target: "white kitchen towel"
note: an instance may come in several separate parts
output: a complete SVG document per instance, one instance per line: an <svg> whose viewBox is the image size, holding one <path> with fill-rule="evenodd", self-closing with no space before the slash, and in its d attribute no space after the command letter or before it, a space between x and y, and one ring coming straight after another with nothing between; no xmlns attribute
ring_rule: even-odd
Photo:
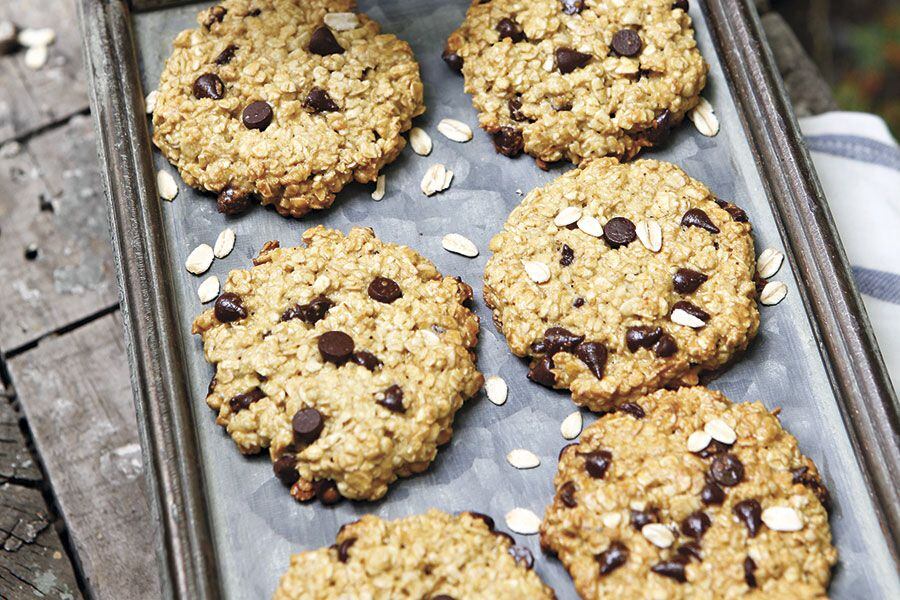
<svg viewBox="0 0 900 600"><path fill-rule="evenodd" d="M800 125L850 262L884 358L896 389L900 381L900 149L882 119L870 114L847 112L832 112L800 120Z"/></svg>

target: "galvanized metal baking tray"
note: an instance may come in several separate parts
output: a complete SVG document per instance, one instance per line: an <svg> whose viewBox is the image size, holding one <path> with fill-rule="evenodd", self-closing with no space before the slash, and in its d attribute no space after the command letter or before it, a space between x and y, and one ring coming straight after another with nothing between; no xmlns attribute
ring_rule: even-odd
<svg viewBox="0 0 900 600"><path fill-rule="evenodd" d="M134 389L154 509L161 525L160 564L165 594L181 598L263 598L271 595L291 553L330 544L341 524L369 512L392 518L417 513L432 506L451 511L474 509L501 518L513 506L529 507L540 515L551 496L557 454L563 443L558 424L574 408L568 397L526 382L526 365L511 355L482 302L480 284L489 241L524 193L556 177L569 166L542 173L528 157L512 160L497 155L482 131L467 145L454 144L435 134L435 152L426 160L407 151L387 169L388 194L380 204L370 199L371 186L349 185L333 208L294 222L262 209L233 220L216 213L213 200L182 187L174 203L159 202L155 186L156 169L174 171L150 145L142 96L154 88L176 33L195 24L195 15L204 3L185 6L164 0L136 1L133 14L125 0L79 0L95 117L105 166L111 228L117 256ZM295 503L273 477L268 458L242 458L203 401L212 368L204 362L200 342L189 334L191 320L202 309L195 294L199 281L181 267L188 252L228 226L237 230L237 250L211 270L222 277L232 268L245 267L267 239L296 244L303 229L320 223L345 230L356 224L371 226L382 239L407 244L434 261L446 273L459 274L476 289L477 308L483 324L478 361L484 374L501 374L510 384L510 400L502 408L476 397L457 415L454 439L425 474L397 482L380 503L344 503L335 508ZM750 214L758 248L783 247L789 260L777 277L789 286L788 298L777 307L763 308L761 334L741 361L711 384L737 401L756 400L782 408L781 420L820 467L835 502L831 521L840 557L830 592L836 598L898 598L897 555L900 509L896 484L899 467L897 403L804 146L750 0L696 0L690 4L699 43L712 71L705 95L713 104L722 126L716 138L701 137L688 123L677 131L666 148L646 155L672 161ZM416 123L432 131L440 118L453 117L475 125L478 121L460 81L439 59L444 39L462 19L468 0L360 0L361 8L412 45L421 64L428 110ZM564 599L576 596L561 563L541 554L535 537L515 536L536 553L538 574ZM417 186L426 168L440 160L456 173L452 188L440 196L425 199ZM440 237L453 230L471 238L483 252L474 261L442 251ZM528 447L543 459L540 468L517 472L503 462L507 450Z"/></svg>

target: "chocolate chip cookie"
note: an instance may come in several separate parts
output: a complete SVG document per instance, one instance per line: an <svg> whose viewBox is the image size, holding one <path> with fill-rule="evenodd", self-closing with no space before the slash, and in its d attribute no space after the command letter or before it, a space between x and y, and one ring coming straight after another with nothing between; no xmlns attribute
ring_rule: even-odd
<svg viewBox="0 0 900 600"><path fill-rule="evenodd" d="M341 528L334 545L328 548L295 555L274 596L274 600L301 600L351 598L437 600L461 599L509 600L554 598L553 593L532 570L533 556L527 548L516 546L509 535L495 531L492 518L478 513L462 513L455 517L433 509L424 514L391 521L368 515Z"/></svg>
<svg viewBox="0 0 900 600"><path fill-rule="evenodd" d="M218 210L233 215L257 203L273 204L279 213L296 217L331 205L337 193L350 181L374 182L381 167L395 159L406 143L401 134L410 128L412 118L424 112L423 89L418 68L408 43L379 31L379 25L365 15L354 13L354 0L227 0L199 14L199 27L178 34L161 78L153 120L155 144L179 171L187 185L218 194Z"/></svg>
<svg viewBox="0 0 900 600"><path fill-rule="evenodd" d="M566 159L576 163L588 157L615 156L629 160L644 147L658 145L697 103L706 80L707 67L696 45L687 1L653 0L492 0L473 2L461 27L450 36L443 57L449 66L465 75L465 91L471 94L483 128L492 135L497 151L511 157L525 150L542 164Z"/></svg>
<svg viewBox="0 0 900 600"><path fill-rule="evenodd" d="M555 482L556 494L545 515L541 531L542 547L557 554L570 573L582 598L823 598L837 557L828 525L827 492L812 461L800 453L796 439L783 430L776 416L758 402L733 404L720 393L697 387L657 392L636 401L634 410L607 414L583 432L580 442L563 449Z"/></svg>
<svg viewBox="0 0 900 600"><path fill-rule="evenodd" d="M750 224L743 210L714 196L707 188L672 164L647 160L621 164L612 158L594 159L528 195L510 215L502 231L489 244L494 254L486 266L484 296L514 355L531 357L530 380L550 387L570 389L575 402L596 411L606 410L662 387L697 383L700 371L718 369L746 347L757 331L759 322L754 286L755 258Z"/></svg>
<svg viewBox="0 0 900 600"><path fill-rule="evenodd" d="M303 233L304 247L282 248L270 241L250 269L231 271L214 306L195 319L192 332L201 335L207 360L217 368L206 401L218 414L217 422L224 427L242 452L250 454L269 447L275 474L299 501L316 497L327 505L343 497L370 500L382 497L393 480L425 470L436 455L437 447L450 441L453 417L464 401L478 392L484 379L476 369L474 353L479 327L478 318L465 306L471 298L471 288L455 278L441 276L434 265L409 248L379 241L370 229L356 227L347 235L318 226Z"/></svg>

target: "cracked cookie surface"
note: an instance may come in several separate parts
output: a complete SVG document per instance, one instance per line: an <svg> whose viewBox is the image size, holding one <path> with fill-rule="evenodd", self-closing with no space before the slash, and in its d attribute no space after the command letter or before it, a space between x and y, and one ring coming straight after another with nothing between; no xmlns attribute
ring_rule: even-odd
<svg viewBox="0 0 900 600"><path fill-rule="evenodd" d="M755 257L750 225L741 209L715 198L707 188L674 165L649 159L622 164L612 158L590 160L527 196L510 215L502 231L491 240L492 255L485 268L485 298L514 355L532 357L529 378L545 386L571 390L574 402L599 412L666 386L697 383L699 372L721 368L746 347L758 330L759 316L755 300Z"/></svg>
<svg viewBox="0 0 900 600"><path fill-rule="evenodd" d="M274 596L274 600L354 598L390 599L394 598L427 599L488 599L509 600L554 598L552 590L542 583L531 567L534 559L526 548L515 546L508 535L495 532L490 518L472 513L463 513L455 517L433 509L424 514L388 521L369 515L341 528L333 547L295 555Z"/></svg>
<svg viewBox="0 0 900 600"><path fill-rule="evenodd" d="M480 125L493 136L498 152L513 156L523 151L546 163L566 159L576 163L587 157L612 156L629 159L644 147L659 144L697 103L706 80L707 67L697 47L686 3L669 0L491 0L472 4L461 27L449 37L444 57L450 67L462 70L466 89L480 115Z"/></svg>
<svg viewBox="0 0 900 600"><path fill-rule="evenodd" d="M369 228L355 228L348 235L319 226L303 233L304 247L280 248L269 242L251 269L231 271L214 306L196 318L192 331L202 336L206 359L217 368L206 401L242 452L250 454L269 447L276 475L299 501L316 497L328 504L343 498L379 499L395 479L425 470L435 457L438 446L450 440L455 411L480 389L483 379L476 367L474 353L479 327L477 317L463 305L471 299L471 288L456 279L440 275L435 266L408 247L380 242Z"/></svg>
<svg viewBox="0 0 900 600"><path fill-rule="evenodd" d="M161 77L153 120L153 140L188 185L219 194L219 211L233 213L245 210L253 203L273 204L281 214L299 217L310 210L329 207L343 186L353 180L363 183L374 181L381 167L395 159L406 143L401 134L410 128L412 118L424 112L423 89L418 67L408 43L381 32L378 24L361 13L333 29L323 23L327 14L354 11L354 0L227 0L199 14L199 27L179 34Z"/></svg>
<svg viewBox="0 0 900 600"><path fill-rule="evenodd" d="M564 448L555 480L556 496L546 512L541 531L542 547L557 554L569 572L581 597L587 598L824 598L837 553L832 544L826 508L827 494L814 464L800 452L796 439L783 430L776 416L758 402L733 404L720 393L695 386L674 391L660 391L636 401L630 412L619 411L604 416L583 432L579 443Z"/></svg>

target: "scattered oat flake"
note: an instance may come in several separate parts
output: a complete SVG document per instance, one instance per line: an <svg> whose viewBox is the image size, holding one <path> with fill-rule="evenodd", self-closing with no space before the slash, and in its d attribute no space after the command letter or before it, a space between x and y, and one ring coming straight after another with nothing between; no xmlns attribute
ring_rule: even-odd
<svg viewBox="0 0 900 600"><path fill-rule="evenodd" d="M324 18L325 24L330 28L336 31L348 31L357 28L360 24L358 16L354 13L350 12L336 12L332 13L327 13Z"/></svg>
<svg viewBox="0 0 900 600"><path fill-rule="evenodd" d="M757 260L758 271L760 278L767 279L775 275L780 269L783 263L784 259L783 253L774 248L767 248L762 252Z"/></svg>
<svg viewBox="0 0 900 600"><path fill-rule="evenodd" d="M465 237L456 233L451 233L444 236L442 240L442 246L447 251L471 258L478 256L479 252L475 244Z"/></svg>
<svg viewBox="0 0 900 600"><path fill-rule="evenodd" d="M230 228L225 228L218 236L214 246L214 256L217 258L224 258L230 254L233 249L235 242L235 232Z"/></svg>
<svg viewBox="0 0 900 600"><path fill-rule="evenodd" d="M764 305L771 306L779 304L786 297L787 291L787 287L783 282L777 281L772 281L767 283L760 294L760 302Z"/></svg>
<svg viewBox="0 0 900 600"><path fill-rule="evenodd" d="M716 418L711 420L704 425L704 430L711 438L728 445L733 444L736 440L736 433L727 423L720 419Z"/></svg>
<svg viewBox="0 0 900 600"><path fill-rule="evenodd" d="M145 101L145 110L146 114L153 114L155 109L158 96L158 90L153 90L146 96Z"/></svg>
<svg viewBox="0 0 900 600"><path fill-rule="evenodd" d="M210 267L213 261L214 255L213 249L207 244L201 244L192 251L187 258L185 263L185 267L191 274L199 275L207 271Z"/></svg>
<svg viewBox="0 0 900 600"><path fill-rule="evenodd" d="M581 433L583 425L583 419L580 411L575 411L566 417L562 422L560 427L560 431L563 438L568 440L575 439Z"/></svg>
<svg viewBox="0 0 900 600"><path fill-rule="evenodd" d="M213 275L203 281L198 288L197 292L201 303L206 303L215 299L219 294L220 287L218 277Z"/></svg>
<svg viewBox="0 0 900 600"><path fill-rule="evenodd" d="M444 165L440 163L436 163L430 167L423 177L421 184L421 191L427 196L431 196L448 188L452 179L453 175L452 171L447 170Z"/></svg>
<svg viewBox="0 0 900 600"><path fill-rule="evenodd" d="M526 449L514 449L507 454L507 462L514 467L518 469L530 469L538 467L541 463L539 457L532 452Z"/></svg>
<svg viewBox="0 0 900 600"><path fill-rule="evenodd" d="M527 509L517 507L508 512L505 516L505 520L508 528L516 533L523 535L533 535L539 532L541 521L539 517L533 512Z"/></svg>
<svg viewBox="0 0 900 600"><path fill-rule="evenodd" d="M799 515L796 510L790 507L782 506L775 506L764 509L761 516L762 520L768 528L777 531L798 531L803 528L803 523Z"/></svg>
<svg viewBox="0 0 900 600"><path fill-rule="evenodd" d="M377 176L375 189L371 195L372 199L376 201L380 201L384 198L385 194L386 182L386 178L384 174Z"/></svg>
<svg viewBox="0 0 900 600"><path fill-rule="evenodd" d="M47 46L32 46L26 52L24 58L24 63L27 68L34 70L41 69L46 63L48 59L49 53Z"/></svg>
<svg viewBox="0 0 900 600"><path fill-rule="evenodd" d="M689 112L689 117L699 132L705 136L709 137L713 137L719 132L719 123L712 106L706 99L701 97L697 106Z"/></svg>
<svg viewBox="0 0 900 600"><path fill-rule="evenodd" d="M466 124L460 121L453 119L442 119L437 126L438 131L446 137L454 142L463 143L470 141L473 137L472 129Z"/></svg>
<svg viewBox="0 0 900 600"><path fill-rule="evenodd" d="M508 387L506 383L501 377L495 375L487 378L485 382L485 389L488 399L494 404L498 406L505 404L508 396Z"/></svg>
<svg viewBox="0 0 900 600"><path fill-rule="evenodd" d="M159 194L161 198L168 201L172 201L178 194L179 190L174 178L171 174L164 170L160 170L157 175L157 185Z"/></svg>
<svg viewBox="0 0 900 600"><path fill-rule="evenodd" d="M547 282L550 278L550 269L545 263L537 261L523 261L523 266L529 278L534 282L539 284Z"/></svg>
<svg viewBox="0 0 900 600"><path fill-rule="evenodd" d="M409 135L410 145L416 153L422 156L426 156L430 154L433 146L431 138L424 130L418 127L413 127L410 131Z"/></svg>

